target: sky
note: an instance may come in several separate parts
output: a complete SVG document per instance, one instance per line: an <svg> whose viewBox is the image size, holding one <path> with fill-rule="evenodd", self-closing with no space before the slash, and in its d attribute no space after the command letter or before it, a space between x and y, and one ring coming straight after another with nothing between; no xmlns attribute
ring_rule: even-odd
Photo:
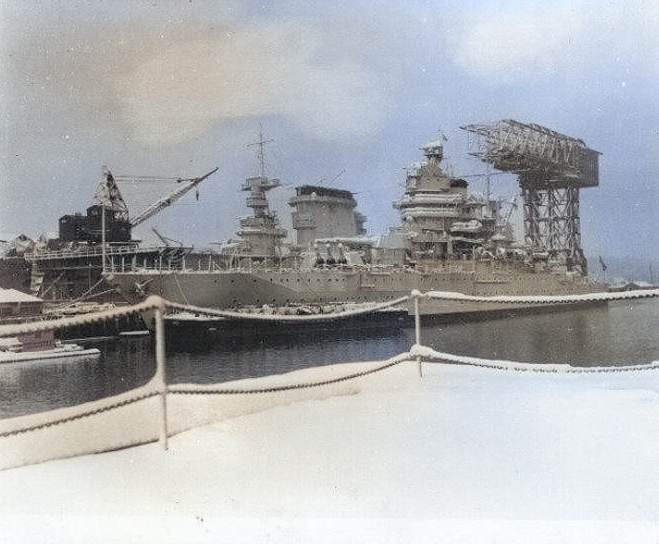
<svg viewBox="0 0 659 544"><path fill-rule="evenodd" d="M239 184L259 171L253 144L263 130L267 175L281 180L283 186L270 192L273 205L286 225L290 209L286 203L296 185L316 184L354 191L369 234L378 235L400 222L392 203L402 196L406 167L422 158L420 147L444 133L446 166L455 175L466 176L475 191L483 191L485 165L469 155L468 136L461 126L509 119L538 124L579 139L600 153L600 186L581 190L581 241L587 255L659 261L659 100L659 4L651 0L444 0L336 0L316 1L104 0L72 1L1 0L0 5L0 237L57 232L58 218L89 207L105 165L117 176L196 177L218 167L218 171L201 185L198 201L192 193L135 230L135 238L153 239L152 226L168 237L199 248L233 237L240 217L250 214ZM141 181L120 185L133 216L172 189L172 184ZM517 181L509 176L493 177L493 194L510 199L518 190Z"/></svg>

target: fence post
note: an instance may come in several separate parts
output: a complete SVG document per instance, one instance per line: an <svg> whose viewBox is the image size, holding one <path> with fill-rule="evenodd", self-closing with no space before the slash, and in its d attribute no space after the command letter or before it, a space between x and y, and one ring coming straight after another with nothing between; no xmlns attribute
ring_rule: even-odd
<svg viewBox="0 0 659 544"><path fill-rule="evenodd" d="M157 378L156 382L159 390L160 404L160 418L161 416L160 426L159 441L164 450L168 449L167 409L167 388L165 350L165 333L163 311L163 306L162 301L155 309L156 354L156 374Z"/></svg>
<svg viewBox="0 0 659 544"><path fill-rule="evenodd" d="M415 331L415 343L418 347L421 345L421 320L419 306L419 300L422 296L420 292L416 289L411 292L411 296L414 301ZM417 360L419 371L420 377L423 377L422 362L421 357L417 355Z"/></svg>

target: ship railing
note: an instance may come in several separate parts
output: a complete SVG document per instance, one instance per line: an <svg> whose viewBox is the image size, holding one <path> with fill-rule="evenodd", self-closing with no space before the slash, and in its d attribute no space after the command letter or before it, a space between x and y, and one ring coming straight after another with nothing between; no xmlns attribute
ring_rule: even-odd
<svg viewBox="0 0 659 544"><path fill-rule="evenodd" d="M553 297L468 297L459 293L427 292L412 291L407 298L415 309L415 341L408 351L382 361L356 363L301 370L282 375L213 384L177 384L168 382L166 369L165 316L168 312L181 310L181 306L153 296L136 305L56 320L0 326L0 337L92 324L135 314L141 315L145 322L154 324L156 370L152 378L144 385L121 394L74 406L0 420L0 470L57 459L107 451L158 441L166 451L169 437L193 428L281 405L338 395L353 394L368 386L368 377L398 367L409 380L423 378L424 366L429 364L462 365L506 372L584 374L647 372L659 370L659 361L646 364L615 366L578 367L567 364L541 364L485 359L440 352L423 345L419 306L427 299L464 300L498 303L506 302L573 304L589 300L616 301L659 296L659 289ZM274 316L267 316L273 320L290 320L293 316ZM300 322L319 318L312 316L295 316ZM215 310L201 309L211 315L215 315ZM6 362L0 369L5 370L10 365Z"/></svg>
<svg viewBox="0 0 659 544"><path fill-rule="evenodd" d="M53 250L46 251L36 250L24 254L25 261L34 262L43 260L64 259L91 257L101 257L103 254L103 250L100 246L86 247L81 247L73 249ZM161 248L151 247L125 246L109 246L104 253L108 256L116 256L158 252Z"/></svg>
<svg viewBox="0 0 659 544"><path fill-rule="evenodd" d="M215 271L223 269L217 262L217 253L195 253L195 258L191 259L187 248L156 248L147 256L129 255L129 260L122 255L119 260L117 254L108 260L106 271L112 273L143 272L155 272L164 273L168 272Z"/></svg>
<svg viewBox="0 0 659 544"><path fill-rule="evenodd" d="M416 265L396 263L336 264L326 264L318 265L306 263L284 263L276 265L254 262L252 256L247 254L233 255L225 255L214 253L195 254L193 259L189 254L175 255L173 250L178 248L169 248L169 252L162 248L152 248L151 252L145 249L144 253L153 253L152 257L141 257L133 254L129 260L126 254L112 254L108 260L107 272L159 272L164 273L177 271L184 272L240 271L245 272L260 271L266 273L283 271L322 270L360 271L377 274L406 271L414 271L425 274L477 274L479 270L472 260L462 261L433 261L432 264L422 263ZM487 261L482 262L498 273L508 275L512 274L510 263L503 263ZM121 261L115 257L122 257Z"/></svg>
<svg viewBox="0 0 659 544"><path fill-rule="evenodd" d="M39 315L27 316L0 316L0 327L4 325L20 325L25 323L36 322L40 322L40 321L56 319L57 317L52 315L44 314Z"/></svg>

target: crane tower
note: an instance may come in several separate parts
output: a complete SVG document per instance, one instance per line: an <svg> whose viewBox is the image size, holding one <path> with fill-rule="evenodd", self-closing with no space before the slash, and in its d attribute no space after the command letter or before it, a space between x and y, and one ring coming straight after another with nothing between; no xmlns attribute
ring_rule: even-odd
<svg viewBox="0 0 659 544"><path fill-rule="evenodd" d="M598 186L598 152L587 147L582 140L567 136L536 124L525 124L512 120L503 120L493 124L474 124L461 127L470 134L469 153L500 170L517 174L523 198L525 242L537 253L546 253L549 258L556 259L569 268L587 273L587 263L581 247L579 207L579 189Z"/></svg>

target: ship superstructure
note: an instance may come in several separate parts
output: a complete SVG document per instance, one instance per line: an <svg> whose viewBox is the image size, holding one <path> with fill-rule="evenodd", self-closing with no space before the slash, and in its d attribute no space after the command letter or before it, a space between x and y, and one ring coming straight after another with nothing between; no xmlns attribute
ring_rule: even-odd
<svg viewBox="0 0 659 544"><path fill-rule="evenodd" d="M470 195L466 181L449 175L443 171L440 164L443 158L443 139L436 139L422 147L426 160L408 167L404 197L393 205L401 212L402 230L409 244L409 256L414 262L441 261L456 259L471 259L490 244L495 231L495 218L484 211L488 208L486 203Z"/></svg>
<svg viewBox="0 0 659 544"><path fill-rule="evenodd" d="M258 146L259 175L248 178L243 182L241 189L249 192L246 202L247 207L253 210L253 215L239 219L240 229L237 234L241 239L238 244L237 253L241 256L247 256L256 260L269 260L282 258L282 243L287 235L286 230L280 227L275 211L271 211L267 197L267 192L280 186L280 179L266 177L264 154L264 146L266 142L261 132L259 141L252 145Z"/></svg>
<svg viewBox="0 0 659 544"><path fill-rule="evenodd" d="M345 238L366 235L364 224L366 220L364 215L356 211L357 203L353 195L350 191L318 186L305 185L296 188L296 195L289 200L289 205L293 207L292 220L292 228L296 231L297 245L303 248L309 247L318 239Z"/></svg>

